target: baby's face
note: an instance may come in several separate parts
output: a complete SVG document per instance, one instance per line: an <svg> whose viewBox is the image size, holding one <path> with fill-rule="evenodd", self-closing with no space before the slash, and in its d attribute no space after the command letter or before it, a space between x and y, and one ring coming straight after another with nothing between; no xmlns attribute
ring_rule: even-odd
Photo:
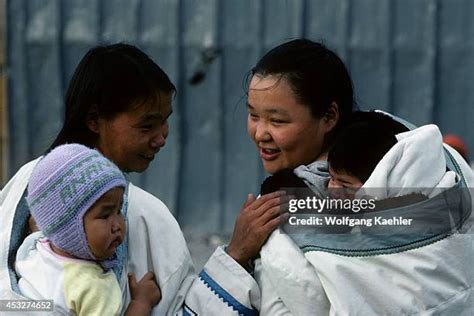
<svg viewBox="0 0 474 316"><path fill-rule="evenodd" d="M110 190L97 200L84 216L84 228L89 246L93 254L97 259L102 260L109 258L113 255L116 249L124 240L126 230L124 218L120 212L123 200L123 195L124 191L122 187L117 187Z"/></svg>
<svg viewBox="0 0 474 316"><path fill-rule="evenodd" d="M359 189L362 187L363 183L356 177L348 173L339 171L337 172L331 168L329 168L330 178L329 185L328 183L328 188L332 196L339 198L353 198L355 193Z"/></svg>

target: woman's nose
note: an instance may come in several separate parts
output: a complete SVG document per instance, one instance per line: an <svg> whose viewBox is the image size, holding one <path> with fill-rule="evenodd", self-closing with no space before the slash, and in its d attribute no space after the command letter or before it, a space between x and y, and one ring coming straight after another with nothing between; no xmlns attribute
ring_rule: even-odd
<svg viewBox="0 0 474 316"><path fill-rule="evenodd" d="M168 129L168 125L166 124L164 125L163 125L154 137L150 140L150 146L157 149L164 146L166 142L166 138L167 138L169 132Z"/></svg>
<svg viewBox="0 0 474 316"><path fill-rule="evenodd" d="M256 127L255 137L256 141L267 141L271 140L271 136L268 130L266 125L263 123L258 123Z"/></svg>
<svg viewBox="0 0 474 316"><path fill-rule="evenodd" d="M163 135L159 134L158 136L153 138L150 142L150 146L153 148L157 149L164 146L166 142L165 137L164 139Z"/></svg>

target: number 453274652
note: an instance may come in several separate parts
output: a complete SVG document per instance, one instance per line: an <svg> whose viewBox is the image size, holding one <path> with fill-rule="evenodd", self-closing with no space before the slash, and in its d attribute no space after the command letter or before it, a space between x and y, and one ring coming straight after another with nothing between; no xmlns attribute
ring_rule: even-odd
<svg viewBox="0 0 474 316"><path fill-rule="evenodd" d="M33 311L31 312L38 311L54 311L54 305L52 300L0 300L0 311Z"/></svg>

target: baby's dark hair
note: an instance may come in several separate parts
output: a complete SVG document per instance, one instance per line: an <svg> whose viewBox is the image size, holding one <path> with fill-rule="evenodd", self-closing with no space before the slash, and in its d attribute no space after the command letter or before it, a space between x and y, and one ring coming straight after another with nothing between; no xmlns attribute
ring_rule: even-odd
<svg viewBox="0 0 474 316"><path fill-rule="evenodd" d="M397 143L396 134L408 131L407 127L383 113L371 111L369 112L358 111L353 113L346 127L340 132L328 154L328 161L332 170L349 174L358 178L361 182L365 182L369 177L383 156Z"/></svg>

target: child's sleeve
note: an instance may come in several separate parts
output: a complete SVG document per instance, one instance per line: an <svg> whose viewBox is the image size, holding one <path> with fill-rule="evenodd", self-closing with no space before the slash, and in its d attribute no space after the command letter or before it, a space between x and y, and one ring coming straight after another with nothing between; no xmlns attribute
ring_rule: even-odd
<svg viewBox="0 0 474 316"><path fill-rule="evenodd" d="M122 303L121 296L121 292L117 281L113 273L103 273L101 267L94 265L82 265L72 263L65 266L64 286L65 292L65 298L67 307L78 315L116 315L120 313Z"/></svg>

